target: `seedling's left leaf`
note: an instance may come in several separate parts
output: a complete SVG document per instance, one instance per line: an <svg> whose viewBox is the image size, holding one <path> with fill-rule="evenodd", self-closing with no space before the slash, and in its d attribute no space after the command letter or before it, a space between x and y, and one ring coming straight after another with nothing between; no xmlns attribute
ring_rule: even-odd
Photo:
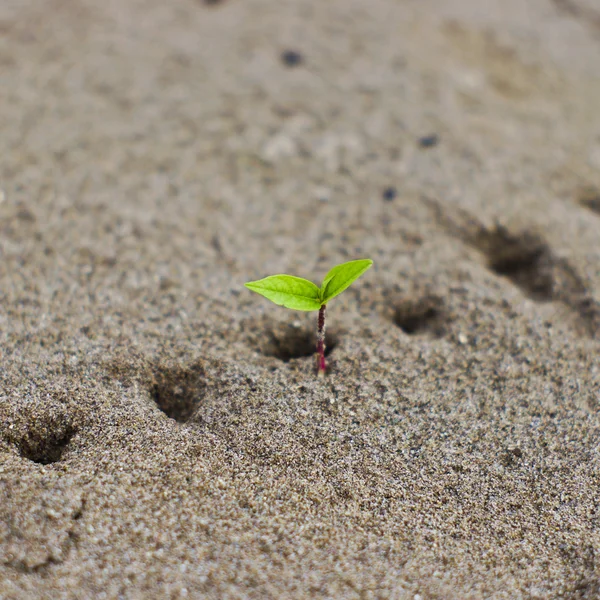
<svg viewBox="0 0 600 600"><path fill-rule="evenodd" d="M362 259L347 262L339 265L331 269L327 274L323 282L321 289L321 302L325 304L334 297L338 295L346 289L367 270L371 267L373 261L369 259Z"/></svg>
<svg viewBox="0 0 600 600"><path fill-rule="evenodd" d="M283 274L265 277L266 278L244 284L249 289L267 298L276 304L292 309L304 311L308 311L319 310L321 303L319 297L319 288L313 283L305 279Z"/></svg>

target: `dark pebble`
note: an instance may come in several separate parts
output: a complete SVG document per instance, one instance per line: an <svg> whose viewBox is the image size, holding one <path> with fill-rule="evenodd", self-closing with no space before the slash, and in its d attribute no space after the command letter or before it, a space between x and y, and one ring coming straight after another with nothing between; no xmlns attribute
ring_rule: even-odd
<svg viewBox="0 0 600 600"><path fill-rule="evenodd" d="M436 134L432 134L419 138L418 143L421 148L430 148L436 146L439 142L439 136Z"/></svg>
<svg viewBox="0 0 600 600"><path fill-rule="evenodd" d="M386 188L383 192L382 196L385 201L392 201L396 198L397 194L397 192L395 188L390 186Z"/></svg>
<svg viewBox="0 0 600 600"><path fill-rule="evenodd" d="M300 65L304 61L303 56L299 52L292 50L287 50L282 53L281 58L282 62L289 67L294 67Z"/></svg>

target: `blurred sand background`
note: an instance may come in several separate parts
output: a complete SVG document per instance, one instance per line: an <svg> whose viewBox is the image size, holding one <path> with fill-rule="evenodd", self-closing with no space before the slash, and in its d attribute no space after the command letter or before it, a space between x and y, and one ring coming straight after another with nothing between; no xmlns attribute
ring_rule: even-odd
<svg viewBox="0 0 600 600"><path fill-rule="evenodd" d="M283 598L493 599L600 598L600 6L596 0L172 0L0 0L0 599L50 598ZM242 287L250 280L282 271L319 281L334 263L370 257L376 266L328 307L331 371L324 381L315 380L313 350L316 315L280 309Z"/></svg>

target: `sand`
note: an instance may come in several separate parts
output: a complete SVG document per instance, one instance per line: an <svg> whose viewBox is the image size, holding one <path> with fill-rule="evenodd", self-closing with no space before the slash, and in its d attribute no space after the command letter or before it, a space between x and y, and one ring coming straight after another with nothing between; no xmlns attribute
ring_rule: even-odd
<svg viewBox="0 0 600 600"><path fill-rule="evenodd" d="M595 0L286 0L112 0L3 1L0 13L0 599L53 598L338 598L439 599L600 598L600 8ZM282 271L319 281L330 267L344 260L372 257L375 266L328 307L329 374L318 381L313 355L317 314L288 311L243 288L244 282Z"/></svg>

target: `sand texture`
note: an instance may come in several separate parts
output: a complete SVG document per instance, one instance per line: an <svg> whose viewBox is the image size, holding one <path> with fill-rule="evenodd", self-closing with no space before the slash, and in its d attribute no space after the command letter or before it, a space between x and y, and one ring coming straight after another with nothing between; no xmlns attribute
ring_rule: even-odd
<svg viewBox="0 0 600 600"><path fill-rule="evenodd" d="M600 586L600 4L594 0L0 0L0 599L472 599L598 599ZM315 314L286 310L243 288L244 282L283 271L319 282L332 265L355 258L373 258L374 268L328 306L329 375L320 381L314 374Z"/></svg>

